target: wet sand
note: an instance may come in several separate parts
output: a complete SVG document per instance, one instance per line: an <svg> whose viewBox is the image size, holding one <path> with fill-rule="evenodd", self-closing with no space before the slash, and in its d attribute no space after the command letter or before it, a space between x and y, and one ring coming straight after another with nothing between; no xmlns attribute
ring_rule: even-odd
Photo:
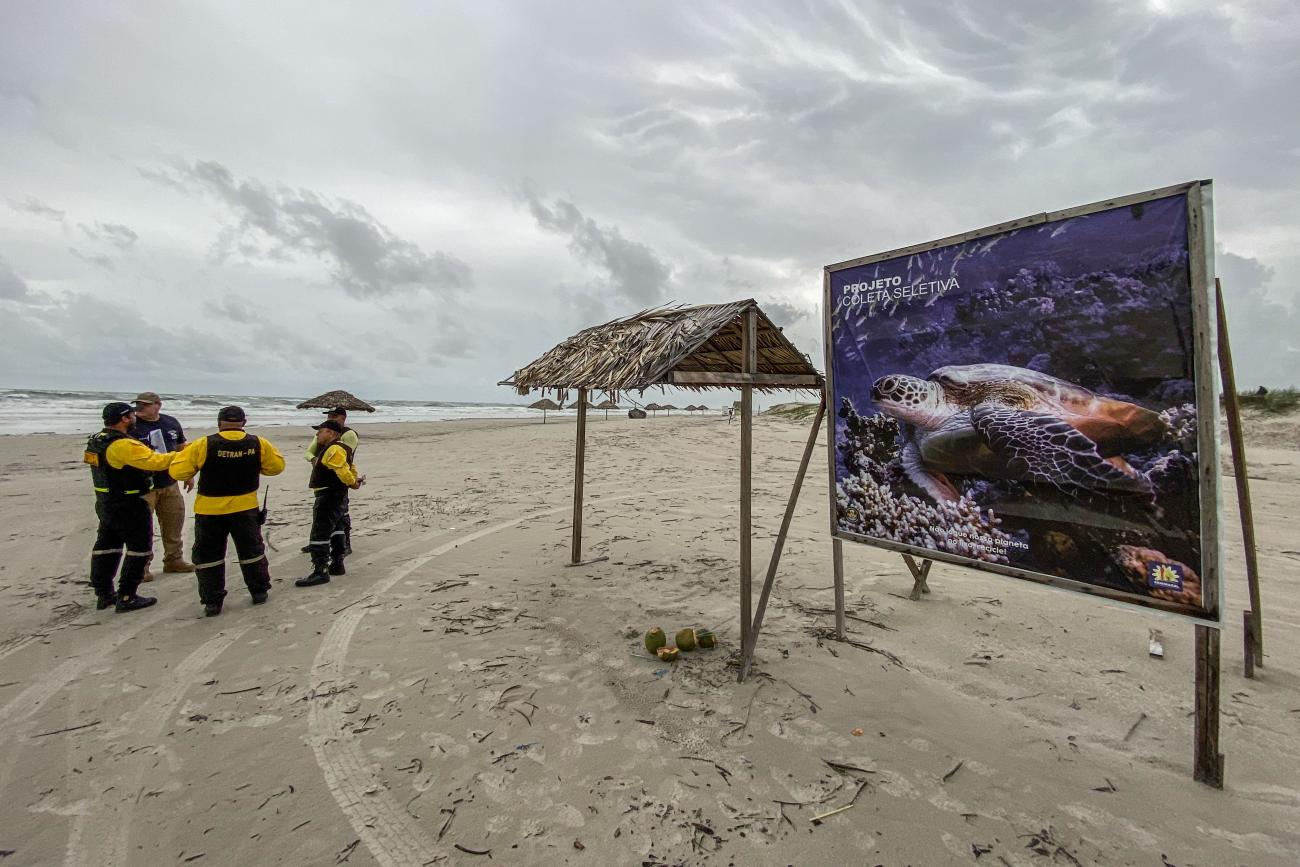
<svg viewBox="0 0 1300 867"><path fill-rule="evenodd" d="M1224 504L1229 619L1223 636L1222 736L1227 786L1219 793L1191 781L1192 627L1184 622L998 577L936 564L923 600L908 601L911 580L897 555L846 543L849 645L824 639L833 622L824 446L816 449L749 682L736 686L739 426L718 417L590 418L584 556L608 560L568 568L573 421L364 424L358 464L371 483L354 496L355 550L346 575L321 588L297 589L310 511L304 431L264 430L289 457L289 470L271 483L271 602L253 609L232 565L225 614L205 620L191 575L162 575L145 589L161 603L139 614L96 613L85 579L95 517L78 436L0 436L0 586L8 603L0 617L0 847L4 865L314 864L931 864L1294 865L1300 846L1300 548L1291 525L1300 507L1300 462L1294 421L1265 423L1250 465L1263 573L1267 666L1253 682L1242 679L1240 616L1246 598L1235 503ZM805 425L765 416L755 424L755 564L762 575L807 432ZM713 627L720 645L668 666L646 656L640 634L651 625ZM1166 659L1146 655L1150 627L1164 631ZM812 817L851 804L817 825Z"/></svg>

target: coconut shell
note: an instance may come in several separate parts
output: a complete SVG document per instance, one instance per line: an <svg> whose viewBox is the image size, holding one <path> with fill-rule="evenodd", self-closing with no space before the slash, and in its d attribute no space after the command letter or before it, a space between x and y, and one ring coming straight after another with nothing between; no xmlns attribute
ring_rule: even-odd
<svg viewBox="0 0 1300 867"><path fill-rule="evenodd" d="M695 637L698 647L704 649L710 649L716 647L716 636L711 630L705 629L699 629L695 631Z"/></svg>
<svg viewBox="0 0 1300 867"><path fill-rule="evenodd" d="M664 647L667 643L667 638L663 629L656 626L647 631L644 641L646 647L649 652L654 653L660 648Z"/></svg>
<svg viewBox="0 0 1300 867"><path fill-rule="evenodd" d="M677 660L679 655L679 650L675 647L664 646L658 648L655 652L660 660L669 662Z"/></svg>
<svg viewBox="0 0 1300 867"><path fill-rule="evenodd" d="M688 628L680 630L676 633L675 640L676 645L680 650L689 652L695 650L697 643L697 639L695 630Z"/></svg>

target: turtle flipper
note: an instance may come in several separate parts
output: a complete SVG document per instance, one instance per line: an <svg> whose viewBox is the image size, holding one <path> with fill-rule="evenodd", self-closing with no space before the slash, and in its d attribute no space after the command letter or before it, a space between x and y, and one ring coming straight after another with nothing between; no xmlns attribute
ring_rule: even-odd
<svg viewBox="0 0 1300 867"><path fill-rule="evenodd" d="M1068 423L1053 415L992 405L980 405L971 410L972 425L991 450L1005 461L1008 478L1024 481L1097 490L1151 493L1150 481L1138 474L1130 475L1100 455L1095 442Z"/></svg>
<svg viewBox="0 0 1300 867"><path fill-rule="evenodd" d="M944 474L927 469L923 463L920 449L915 442L909 440L904 447L900 456L902 466L908 478L938 502L955 501L960 497L956 488Z"/></svg>

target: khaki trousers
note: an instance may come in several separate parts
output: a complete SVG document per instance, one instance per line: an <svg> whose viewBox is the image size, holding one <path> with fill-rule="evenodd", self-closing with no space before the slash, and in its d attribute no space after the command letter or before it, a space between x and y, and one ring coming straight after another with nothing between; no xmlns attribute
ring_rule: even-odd
<svg viewBox="0 0 1300 867"><path fill-rule="evenodd" d="M144 495L143 499L157 518L164 549L163 566L184 561L182 533L185 520L185 501L179 484L174 484L166 487L155 489Z"/></svg>

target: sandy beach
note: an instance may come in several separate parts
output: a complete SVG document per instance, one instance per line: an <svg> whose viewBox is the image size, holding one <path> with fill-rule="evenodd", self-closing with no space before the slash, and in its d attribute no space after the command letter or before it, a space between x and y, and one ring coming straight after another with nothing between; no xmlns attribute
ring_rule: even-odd
<svg viewBox="0 0 1300 867"><path fill-rule="evenodd" d="M137 614L96 613L86 579L94 525L93 501L77 435L0 436L0 583L7 601L0 622L0 859L9 865L811 864L816 865L1295 865L1300 848L1300 553L1292 525L1300 503L1299 421L1252 421L1249 458L1260 547L1267 665L1253 682L1242 677L1241 613L1246 597L1236 502L1224 502L1228 617L1223 635L1222 736L1227 775L1223 792L1192 782L1192 625L1023 582L936 564L921 602L907 600L912 581L898 555L846 543L850 644L825 640L833 621L824 444L815 451L749 682L735 684L739 427L718 416L631 419L593 414L588 429L584 556L607 560L569 568L574 422L570 419L360 425L358 465L370 483L353 497L354 549L346 575L320 588L296 589L310 515L306 429L262 429L290 460L271 488L272 598L253 609L232 564L225 613L205 620L191 575L163 575L145 588L160 604ZM764 416L755 423L755 559L762 577L808 427ZM667 665L645 655L640 635L651 626L714 628L720 645ZM1164 632L1165 660L1147 656L1148 629ZM851 804L817 825L813 817Z"/></svg>

